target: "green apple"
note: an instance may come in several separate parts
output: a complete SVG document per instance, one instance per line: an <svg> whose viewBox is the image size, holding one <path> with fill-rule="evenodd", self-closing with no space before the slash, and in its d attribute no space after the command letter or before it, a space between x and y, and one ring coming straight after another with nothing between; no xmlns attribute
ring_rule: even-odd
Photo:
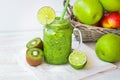
<svg viewBox="0 0 120 80"><path fill-rule="evenodd" d="M95 49L97 55L101 60L109 62L115 62L120 61L120 36L119 36L115 34L109 33L104 35L100 38L99 38L96 44Z"/></svg>
<svg viewBox="0 0 120 80"><path fill-rule="evenodd" d="M76 18L81 22L87 24L94 24L98 22L101 18L103 14L103 8L99 1L97 0L76 0L76 1L73 6L73 13Z"/></svg>
<svg viewBox="0 0 120 80"><path fill-rule="evenodd" d="M120 11L120 0L100 0L101 3L105 9L106 10L110 12L116 11Z"/></svg>

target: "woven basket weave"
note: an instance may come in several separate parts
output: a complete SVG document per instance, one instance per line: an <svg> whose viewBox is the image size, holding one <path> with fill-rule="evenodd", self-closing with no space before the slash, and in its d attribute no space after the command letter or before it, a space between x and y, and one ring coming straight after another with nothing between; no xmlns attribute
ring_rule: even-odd
<svg viewBox="0 0 120 80"><path fill-rule="evenodd" d="M82 38L84 39L81 39L85 42L92 42L96 41L103 35L109 33L113 33L119 35L120 35L120 29L114 29L104 28L96 26L94 26L83 24L79 22L77 22L73 14L72 9L72 7L69 3L69 6L67 10L68 15L71 17L71 24L75 27L76 27L80 30L82 34ZM79 39L78 36L78 34L75 34L77 41ZM64 0L64 6L66 1L67 0Z"/></svg>

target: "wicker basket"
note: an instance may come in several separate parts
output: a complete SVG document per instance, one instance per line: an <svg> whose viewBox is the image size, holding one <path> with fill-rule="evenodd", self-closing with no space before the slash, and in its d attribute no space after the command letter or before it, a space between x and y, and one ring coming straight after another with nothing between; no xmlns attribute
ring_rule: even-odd
<svg viewBox="0 0 120 80"><path fill-rule="evenodd" d="M96 26L94 26L83 24L79 22L75 21L76 20L73 14L72 9L72 7L69 3L69 6L67 10L68 15L71 17L71 24L75 27L76 27L80 30L82 34L82 38L84 39L81 39L85 42L92 42L96 41L103 35L109 33L113 33L119 35L120 35L120 29L112 29L104 28ZM79 39L78 36L78 34L75 34L77 41ZM67 0L64 0L64 6L66 1Z"/></svg>

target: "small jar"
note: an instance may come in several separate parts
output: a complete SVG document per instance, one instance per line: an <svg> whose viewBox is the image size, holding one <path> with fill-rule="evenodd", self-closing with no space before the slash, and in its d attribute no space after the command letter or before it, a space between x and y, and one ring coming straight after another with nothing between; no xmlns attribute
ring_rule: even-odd
<svg viewBox="0 0 120 80"><path fill-rule="evenodd" d="M72 37L73 27L72 27L68 18L61 21L60 22L60 18L58 16L52 23L45 26L44 29L43 33L44 35L44 39L43 37L44 43L44 51L45 61L50 64L64 64L68 62L68 57L71 51Z"/></svg>

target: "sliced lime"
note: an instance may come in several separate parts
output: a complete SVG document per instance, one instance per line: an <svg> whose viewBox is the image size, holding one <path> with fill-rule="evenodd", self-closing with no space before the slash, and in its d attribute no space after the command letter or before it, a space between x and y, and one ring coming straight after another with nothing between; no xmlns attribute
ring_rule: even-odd
<svg viewBox="0 0 120 80"><path fill-rule="evenodd" d="M44 24L49 24L54 21L55 17L55 13L53 9L52 8L48 6L45 6L40 9L39 10L37 15L38 19L38 20L40 23L41 24L46 25Z"/></svg>
<svg viewBox="0 0 120 80"><path fill-rule="evenodd" d="M87 63L87 59L86 55L82 52L78 50L74 50L69 56L69 62L72 67L76 69L82 69L85 65Z"/></svg>

